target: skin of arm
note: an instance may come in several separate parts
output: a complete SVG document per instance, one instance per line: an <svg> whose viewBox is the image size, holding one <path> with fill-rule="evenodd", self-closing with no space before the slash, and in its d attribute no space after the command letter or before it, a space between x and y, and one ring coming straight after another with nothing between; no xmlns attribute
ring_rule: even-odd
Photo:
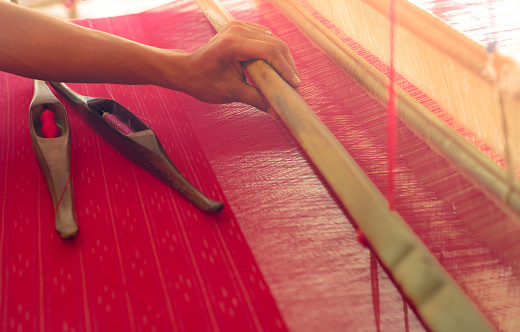
<svg viewBox="0 0 520 332"><path fill-rule="evenodd" d="M29 78L51 81L68 82L131 84L150 84L184 92L204 102L215 103L244 102L267 112L269 106L259 91L247 83L240 63L255 59L264 59L293 87L298 87L300 83L295 65L286 43L276 36L265 34L267 28L251 23L236 21L231 23L213 37L205 46L193 53L183 51L157 48L135 42L110 34L86 28L39 13L4 1L0 1L0 70Z"/></svg>

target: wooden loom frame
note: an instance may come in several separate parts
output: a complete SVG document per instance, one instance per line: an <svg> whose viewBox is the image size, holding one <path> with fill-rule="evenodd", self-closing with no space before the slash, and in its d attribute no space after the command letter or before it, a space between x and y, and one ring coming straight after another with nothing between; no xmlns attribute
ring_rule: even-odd
<svg viewBox="0 0 520 332"><path fill-rule="evenodd" d="M417 135L454 164L459 170L482 190L514 220L520 224L520 182L514 178L503 168L484 154L400 88L395 86L397 94L397 113L399 118ZM300 4L293 0L281 1L269 0L311 40L341 68L357 81L368 93L385 106L387 95L386 88L388 81L387 77L381 73L350 49L338 38L307 12ZM455 60L484 79L490 85L495 84L487 77L482 77L481 74L487 64L488 56L484 48L443 22L405 0L396 0L396 16L401 17L399 24L410 30L415 30L419 38L426 40ZM388 11L390 0L359 0L374 8L383 15ZM505 57L497 53L496 58L497 72L509 60ZM504 96L509 104L519 102L514 96Z"/></svg>
<svg viewBox="0 0 520 332"><path fill-rule="evenodd" d="M281 119L318 169L362 231L381 262L387 269L426 325L434 331L493 331L492 327L421 241L397 213L390 211L384 197L295 90L291 87L264 61L256 61L245 64L245 68ZM400 119L422 138L449 157L453 157L466 175L476 181L508 211L513 215L520 213L520 184L516 180L511 182L506 172L452 130L401 89L397 89L398 97L397 108ZM350 50L336 37L308 13L300 4L293 0L269 0L315 44L334 60L337 64L353 77L377 100L385 105L387 78ZM235 19L215 0L195 0L218 32ZM424 126L431 128L423 133Z"/></svg>

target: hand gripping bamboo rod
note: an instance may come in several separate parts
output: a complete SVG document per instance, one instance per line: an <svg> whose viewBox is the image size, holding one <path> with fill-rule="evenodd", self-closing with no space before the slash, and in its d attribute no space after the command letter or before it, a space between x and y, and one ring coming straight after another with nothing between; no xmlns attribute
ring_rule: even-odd
<svg viewBox="0 0 520 332"><path fill-rule="evenodd" d="M493 329L472 303L398 214L389 210L386 200L342 146L294 89L288 84L264 61L258 60L245 64L246 70L279 116L305 151L345 207L362 230L368 241L382 263L390 272L396 282L419 313L425 323L434 331L492 331ZM195 0L218 32L234 19L220 4L210 0Z"/></svg>

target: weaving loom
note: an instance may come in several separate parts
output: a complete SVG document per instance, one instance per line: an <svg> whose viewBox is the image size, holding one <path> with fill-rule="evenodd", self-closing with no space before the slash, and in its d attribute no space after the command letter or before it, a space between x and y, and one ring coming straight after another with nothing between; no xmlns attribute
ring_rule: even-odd
<svg viewBox="0 0 520 332"><path fill-rule="evenodd" d="M244 104L208 105L181 93L155 87L96 84L69 84L79 94L114 99L132 111L154 130L176 167L201 191L226 204L224 211L214 215L204 214L150 174L130 162L95 133L60 95L55 94L66 107L72 134L72 176L79 233L75 240L63 241L55 231L53 207L31 147L27 116L34 85L30 80L0 72L0 146L0 217L0 329L18 331L168 331L172 330L267 331L421 331L434 328L405 294L392 271L378 262L382 255L361 244L355 229L359 226L284 124ZM490 325L498 331L520 331L520 230L513 204L504 203L435 146L419 137L404 119L398 122L394 198L395 209ZM302 79L300 95L382 193L388 188L386 107L375 96L367 93L353 75L347 74L320 50L269 1L227 0L221 2L234 18L265 25L288 43ZM505 167L504 135L496 107L495 90L481 88L468 65L459 73L453 58L435 68L448 68L442 78L460 85L454 94L445 81L434 83L424 63L400 60L415 49L397 44L396 63L398 86L497 164ZM192 0L181 0L143 13L113 18L79 20L75 23L158 47L196 51L216 33L201 9ZM376 21L383 33L362 34L363 24L380 15L372 2L353 2L350 11L330 10L311 0L321 14L304 1L303 6L351 49L383 74L388 72L386 42L377 41L389 28ZM519 165L516 113L514 97L507 107L513 165ZM490 117L453 111L466 108L493 110ZM465 96L453 97L468 92L480 92L484 101ZM406 40L406 29L400 27L400 40ZM348 22L345 28L333 13ZM423 60L423 53L410 56Z"/></svg>

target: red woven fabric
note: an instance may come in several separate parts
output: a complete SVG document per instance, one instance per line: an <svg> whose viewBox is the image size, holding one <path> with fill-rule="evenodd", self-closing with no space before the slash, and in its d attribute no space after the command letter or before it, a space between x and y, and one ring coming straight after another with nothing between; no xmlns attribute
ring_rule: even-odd
<svg viewBox="0 0 520 332"><path fill-rule="evenodd" d="M31 146L28 128L28 108L33 89L31 80L1 73L1 127L0 252L0 330L94 331L245 330L285 330L285 325L229 206L217 216L208 216L194 208L168 187L152 176L123 157L87 126L71 106L65 102L72 131L73 155L72 177L80 233L74 241L64 241L55 232L53 207ZM152 87L89 85L70 85L83 95L113 97L150 123L175 165L188 179L209 196L227 201L175 93ZM102 29L113 25L115 33L133 32L139 20L138 16L128 19L100 20L93 23ZM164 11L166 16L175 17L175 11Z"/></svg>
<svg viewBox="0 0 520 332"><path fill-rule="evenodd" d="M208 216L196 210L160 181L129 162L91 130L69 104L65 102L73 135L73 183L80 233L74 241L63 241L54 231L53 208L30 144L27 113L32 94L31 80L0 73L0 326L1 330L80 331L262 330L329 331L420 331L424 329L370 251L358 242L354 227L283 125L262 112L241 104L207 105L180 93L149 86L69 84L82 95L113 98L147 122L153 128L173 162L187 178L209 196L226 202L226 209L216 216ZM507 257L489 248L467 222L475 219L504 224L502 214L437 155L398 122L395 207L498 330L515 331L519 324L520 291L518 276ZM222 1L235 18L264 24L289 43L303 82L300 93L384 193L386 186L386 108L376 102L317 50L270 5L246 0ZM206 43L215 32L192 1L180 1L137 15L76 22L154 46L194 50ZM399 78L398 82L439 113L434 102ZM347 39L352 47L384 71L384 66Z"/></svg>

